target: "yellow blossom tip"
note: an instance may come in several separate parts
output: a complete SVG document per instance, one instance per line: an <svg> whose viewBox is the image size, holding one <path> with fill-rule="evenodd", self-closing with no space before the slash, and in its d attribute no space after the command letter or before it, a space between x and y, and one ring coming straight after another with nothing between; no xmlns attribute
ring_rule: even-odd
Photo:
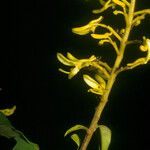
<svg viewBox="0 0 150 150"><path fill-rule="evenodd" d="M71 53L67 52L67 56L70 60L75 61L79 60L78 59L74 57Z"/></svg>
<svg viewBox="0 0 150 150"><path fill-rule="evenodd" d="M73 62L72 61L68 59L60 53L57 53L57 59L63 64L67 66L74 66Z"/></svg>
<svg viewBox="0 0 150 150"><path fill-rule="evenodd" d="M13 114L15 112L16 108L15 104L13 107L9 109L10 108L5 109L1 109L0 112L2 112L5 116L9 116Z"/></svg>
<svg viewBox="0 0 150 150"><path fill-rule="evenodd" d="M72 32L79 35L85 35L91 32L95 32L95 30L97 26L98 23L102 21L103 17L104 16L101 16L97 19L95 19L91 21L86 25L80 27L72 28Z"/></svg>
<svg viewBox="0 0 150 150"><path fill-rule="evenodd" d="M119 0L112 0L114 3L122 7L125 7L125 3L124 3Z"/></svg>
<svg viewBox="0 0 150 150"><path fill-rule="evenodd" d="M84 74L83 77L84 81L91 87L94 89L97 89L99 85L100 84L88 75Z"/></svg>
<svg viewBox="0 0 150 150"><path fill-rule="evenodd" d="M106 39L112 35L112 33L106 33L104 34L91 34L92 37L96 39Z"/></svg>

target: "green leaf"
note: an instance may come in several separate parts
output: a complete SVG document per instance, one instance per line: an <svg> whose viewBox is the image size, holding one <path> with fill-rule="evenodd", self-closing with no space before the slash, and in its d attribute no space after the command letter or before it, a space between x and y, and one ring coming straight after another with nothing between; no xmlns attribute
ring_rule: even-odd
<svg viewBox="0 0 150 150"><path fill-rule="evenodd" d="M83 130L87 130L88 128L82 125L76 125L72 127L65 132L64 136L65 136L71 133L72 132L83 129Z"/></svg>
<svg viewBox="0 0 150 150"><path fill-rule="evenodd" d="M0 123L0 135L5 137L8 138L14 138L14 137L18 136L18 134L12 126L8 126Z"/></svg>
<svg viewBox="0 0 150 150"><path fill-rule="evenodd" d="M1 111L0 113L0 124L7 125L8 126L12 126L11 123L7 118Z"/></svg>
<svg viewBox="0 0 150 150"><path fill-rule="evenodd" d="M15 139L17 143L14 147L13 150L39 150L39 149L38 145L31 142L26 138L22 132L17 130L12 126L10 122L4 114L0 112L0 136L3 136L7 138L13 138Z"/></svg>
<svg viewBox="0 0 150 150"><path fill-rule="evenodd" d="M111 140L111 130L107 127L103 125L99 125L101 126L98 126L100 131L101 139L101 150L108 150Z"/></svg>
<svg viewBox="0 0 150 150"><path fill-rule="evenodd" d="M1 111L0 114L0 135L5 137L8 138L12 138L18 135L18 133L16 133L14 128L11 124L11 123L7 118Z"/></svg>
<svg viewBox="0 0 150 150"><path fill-rule="evenodd" d="M14 150L39 150L39 149L38 145L31 142L28 142L23 139L19 137L16 137L15 139L17 143L16 144L13 149Z"/></svg>
<svg viewBox="0 0 150 150"><path fill-rule="evenodd" d="M73 134L72 136L71 134L71 138L77 145L79 149L80 143L80 139L78 135L77 134Z"/></svg>

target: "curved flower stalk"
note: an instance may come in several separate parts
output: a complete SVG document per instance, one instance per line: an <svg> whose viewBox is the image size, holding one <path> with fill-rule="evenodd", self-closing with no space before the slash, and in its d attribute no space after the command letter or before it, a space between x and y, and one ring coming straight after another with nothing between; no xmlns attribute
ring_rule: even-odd
<svg viewBox="0 0 150 150"><path fill-rule="evenodd" d="M113 32L108 32L107 34L107 32L103 34L91 34L91 36L95 39L99 39L100 40L98 44L101 45L103 45L105 43L109 43L113 46L115 51L116 51L116 54L119 54L119 50L117 45L115 41L113 41L111 37L112 33Z"/></svg>
<svg viewBox="0 0 150 150"><path fill-rule="evenodd" d="M100 3L103 7L99 9L96 9L92 11L94 14L98 14L103 12L109 8L112 7L114 7L114 4L111 3L111 0L109 0L106 2L102 1L104 0L99 0Z"/></svg>

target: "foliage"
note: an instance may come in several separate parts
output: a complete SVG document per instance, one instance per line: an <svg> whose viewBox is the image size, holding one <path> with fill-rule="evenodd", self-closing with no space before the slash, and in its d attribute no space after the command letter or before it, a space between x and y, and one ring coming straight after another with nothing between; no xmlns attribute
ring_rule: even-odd
<svg viewBox="0 0 150 150"><path fill-rule="evenodd" d="M77 125L69 129L65 134L65 136L80 129L85 129L86 133L85 138L80 146L80 139L78 135L74 133L70 136L75 142L80 150L86 150L94 132L99 129L101 136L101 150L107 150L109 146L111 139L111 133L110 129L102 124L98 125L98 121L100 120L101 114L108 100L109 95L118 74L124 71L138 67L136 66L147 64L150 59L150 39L144 36L142 41L138 42L139 46L139 50L144 53L145 53L145 57L139 58L132 62L128 62L126 65L122 66L122 61L124 57L124 53L127 45L134 43L140 40L134 39L136 40L129 41L130 31L141 24L141 21L144 20L146 15L150 13L150 9L146 9L137 11L135 9L136 0L99 0L100 8L92 11L95 14L101 14L98 18L88 22L86 25L73 28L72 32L81 36L85 35L90 34L91 38L98 40L99 46L103 45L108 42L112 47L116 54L116 59L113 66L109 66L109 62L107 63L98 59L99 56L92 55L91 57L87 58L80 59L75 57L68 51L66 58L62 53L57 53L57 57L60 62L71 69L68 72L60 68L59 70L64 73L67 74L69 79L73 78L81 69L91 67L95 68L96 72L92 77L87 74L83 74L83 79L90 88L87 92L91 92L100 96L100 101L98 106L96 110L90 125L88 128L81 125ZM103 13L109 9L112 9L114 15L121 15L124 19L124 26L116 30L110 25L104 24L103 21L105 18L105 16L101 15ZM105 33L100 33L101 29L105 29ZM87 71L90 72L90 70Z"/></svg>
<svg viewBox="0 0 150 150"><path fill-rule="evenodd" d="M6 109L0 110L0 136L3 136L9 139L12 138L16 141L16 145L14 146L13 150L39 150L39 149L38 145L31 142L27 139L23 133L13 127L11 123L6 116L12 115L14 112L16 108L16 106L14 106L14 107L10 109Z"/></svg>

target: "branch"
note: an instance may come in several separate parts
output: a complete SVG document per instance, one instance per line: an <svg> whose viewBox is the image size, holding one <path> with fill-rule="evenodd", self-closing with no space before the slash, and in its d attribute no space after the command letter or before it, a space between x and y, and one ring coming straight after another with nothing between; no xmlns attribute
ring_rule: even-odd
<svg viewBox="0 0 150 150"><path fill-rule="evenodd" d="M91 66L97 68L99 71L100 72L104 75L107 80L110 78L110 75L106 69L107 68L105 68L101 66L96 62L91 62ZM104 64L103 63L103 65L104 65ZM106 64L105 65L106 67ZM107 65L107 67L108 67L108 66Z"/></svg>
<svg viewBox="0 0 150 150"><path fill-rule="evenodd" d="M117 45L115 41L113 41L109 36L108 40L109 38L110 44L114 47L114 51L115 49L117 56L119 54L119 50Z"/></svg>
<svg viewBox="0 0 150 150"><path fill-rule="evenodd" d="M136 17L133 21L133 23L132 21L133 26L138 26L141 22L141 20L145 19L145 15L147 14L144 13L142 14L141 15Z"/></svg>
<svg viewBox="0 0 150 150"><path fill-rule="evenodd" d="M115 72L118 74L121 72L128 70L130 70L141 65L143 65L147 63L148 61L147 62L146 58L142 57L144 58L140 58L135 61L132 63L127 64L127 66L123 67L122 67Z"/></svg>
<svg viewBox="0 0 150 150"><path fill-rule="evenodd" d="M128 23L126 26L125 34L124 35L122 39L119 35L120 43L120 50L119 48L120 53L117 57L115 62L109 79L108 80L106 87L106 89L104 93L101 98L101 100L97 108L89 128L88 127L87 133L80 148L80 150L86 150L89 143L93 135L93 134L97 128L97 125L100 118L103 110L105 106L107 103L109 95L111 91L113 85L117 76L116 71L119 67L122 61L124 54L124 53L129 36L132 26L133 16L135 4L136 0L132 0L130 6L129 6ZM101 24L101 26L110 30L118 36L118 35L111 27Z"/></svg>

